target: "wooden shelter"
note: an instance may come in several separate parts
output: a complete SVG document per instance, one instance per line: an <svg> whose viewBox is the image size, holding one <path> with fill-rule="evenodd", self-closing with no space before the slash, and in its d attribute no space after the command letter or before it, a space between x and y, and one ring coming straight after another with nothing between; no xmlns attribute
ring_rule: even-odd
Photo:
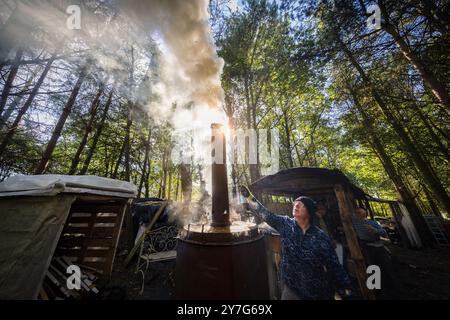
<svg viewBox="0 0 450 320"><path fill-rule="evenodd" d="M132 198L136 196L136 187L128 182L92 176L38 175L40 176L14 176L0 184L0 299L36 299L53 258L59 256L64 257L69 263L93 269L99 278L106 281L110 277L122 223Z"/></svg>
<svg viewBox="0 0 450 320"><path fill-rule="evenodd" d="M374 299L374 293L367 288L366 282L367 277L365 260L355 231L352 223L352 219L356 207L362 203L367 201L366 195L364 191L352 184L346 176L338 170L333 170L321 168L314 168L301 167L282 170L276 174L267 176L257 181L250 186L252 190L268 209L279 214L290 215L292 211L292 200L301 195L310 197L316 201L326 206L331 224L341 229L345 235L346 246L350 255L346 262L349 270L358 280L360 291L364 299Z"/></svg>

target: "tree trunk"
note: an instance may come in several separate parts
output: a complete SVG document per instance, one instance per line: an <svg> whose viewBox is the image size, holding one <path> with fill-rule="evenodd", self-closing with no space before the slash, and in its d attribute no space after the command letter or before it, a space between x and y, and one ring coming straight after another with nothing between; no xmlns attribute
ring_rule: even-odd
<svg viewBox="0 0 450 320"><path fill-rule="evenodd" d="M65 123L71 112L76 100L81 87L87 74L86 68L83 68L74 87L66 104L56 125L49 142L46 147L44 153L40 162L36 168L33 174L43 174L47 168L49 162L56 145L60 136Z"/></svg>
<svg viewBox="0 0 450 320"><path fill-rule="evenodd" d="M439 81L432 71L428 69L424 62L411 50L406 42L389 21L389 15L384 5L380 0L379 4L381 12L384 17L385 21L381 26L384 30L392 36L395 42L405 57L414 67L418 71L421 76L423 80L430 88L435 96L442 105L446 108L448 113L450 113L450 96L447 91L445 85Z"/></svg>
<svg viewBox="0 0 450 320"><path fill-rule="evenodd" d="M178 201L179 189L180 185L179 187L180 179L180 170L178 167L176 182L175 199L175 201Z"/></svg>
<svg viewBox="0 0 450 320"><path fill-rule="evenodd" d="M150 159L148 159L147 174L146 172L145 179L145 196L147 199L150 195L150 188L149 181L148 181L150 178L150 173L152 166L152 160Z"/></svg>
<svg viewBox="0 0 450 320"><path fill-rule="evenodd" d="M29 89L33 82L35 75L34 73L30 80L28 80L24 86L7 109L6 109L1 117L0 124L0 129L4 128L3 127L8 121L10 117L14 110L18 109L18 105L19 106L26 95L26 93Z"/></svg>
<svg viewBox="0 0 450 320"><path fill-rule="evenodd" d="M396 132L405 147L405 148L421 174L423 179L435 196L443 205L446 211L450 214L450 198L442 184L437 177L434 171L424 159L414 143L412 142L404 128L398 121L390 109L385 103L380 94L348 48L345 45L339 38L338 40L343 50L354 67L355 67L365 83L371 91L374 99L377 103L381 110Z"/></svg>
<svg viewBox="0 0 450 320"><path fill-rule="evenodd" d="M161 195L160 195L162 199L165 199L167 195L166 194L167 181L168 165L168 161L167 150L164 150L164 152L162 162L162 172Z"/></svg>
<svg viewBox="0 0 450 320"><path fill-rule="evenodd" d="M191 201L192 187L191 165L187 164L180 164L180 171L181 189L182 193L183 201L186 207L188 207Z"/></svg>
<svg viewBox="0 0 450 320"><path fill-rule="evenodd" d="M108 149L106 144L105 142L104 151L104 168L103 177L107 177L109 176L110 164L111 157L109 156Z"/></svg>
<svg viewBox="0 0 450 320"><path fill-rule="evenodd" d="M129 110L125 132L124 149L124 155L125 165L124 163L125 169L125 179L126 181L130 181L130 159L131 145L130 141L131 129L132 125L131 110Z"/></svg>
<svg viewBox="0 0 450 320"><path fill-rule="evenodd" d="M167 200L171 200L172 183L172 172L171 168L167 169L169 170L168 183L168 189Z"/></svg>
<svg viewBox="0 0 450 320"><path fill-rule="evenodd" d="M0 156L2 155L14 134L23 116L28 110L38 92L48 73L51 68L51 66L54 61L56 57L56 53L55 52L47 63L41 75L30 94L26 101L22 107L19 111L12 125L7 132L5 136L0 144Z"/></svg>
<svg viewBox="0 0 450 320"><path fill-rule="evenodd" d="M432 139L437 145L439 150L445 158L448 163L450 164L450 155L449 148L445 146L444 145L433 129L427 118L423 112L418 105L414 102L415 107L414 109L417 113L427 129Z"/></svg>
<svg viewBox="0 0 450 320"><path fill-rule="evenodd" d="M150 128L149 130L145 147L145 153L144 160L143 169L139 185L138 194L138 196L141 196L142 189L147 176L147 164L149 159L150 145L151 138L152 134L152 130Z"/></svg>
<svg viewBox="0 0 450 320"><path fill-rule="evenodd" d="M367 130L371 139L371 145L378 156L383 166L390 178L393 182L404 203L410 214L416 228L425 246L426 245L433 245L433 237L429 230L421 212L414 200L413 196L401 177L398 173L391 159L388 155L381 140L379 138L372 125L375 120L370 118L368 114L365 111L353 89L349 88L355 106L362 117L364 126Z"/></svg>
<svg viewBox="0 0 450 320"><path fill-rule="evenodd" d="M123 140L121 147L116 163L112 177L114 179L118 178L117 177L118 172L120 165L122 161L123 154L125 149L126 140L124 138L124 142Z"/></svg>
<svg viewBox="0 0 450 320"><path fill-rule="evenodd" d="M92 144L86 157L83 167L80 172L80 175L84 175L87 171L91 160L96 149L97 144L105 123L110 106L112 102L113 92L113 90L111 90L108 99L104 108L102 116L99 124L92 140Z"/></svg>
<svg viewBox="0 0 450 320"><path fill-rule="evenodd" d="M5 83L3 87L3 89L2 93L0 97L0 115L2 114L7 103L8 97L12 87L13 83L18 71L20 63L20 61L23 55L23 48L19 48L16 53L16 55L13 63L9 72L9 74Z"/></svg>
<svg viewBox="0 0 450 320"><path fill-rule="evenodd" d="M289 120L287 114L287 110L283 109L282 110L283 114L284 126L286 137L286 144L288 160L288 164L290 168L293 168L294 166L292 155L292 149L290 135Z"/></svg>
<svg viewBox="0 0 450 320"><path fill-rule="evenodd" d="M261 178L261 171L259 157L259 144L257 141L256 146L256 164L250 164L250 170L251 182L253 183ZM251 106L251 114L252 118L251 128L256 131L256 136L259 140L259 136L257 131L256 116L256 105L252 103Z"/></svg>
<svg viewBox="0 0 450 320"><path fill-rule="evenodd" d="M431 209L433 213L437 216L441 218L443 218L443 217L439 209L433 200L431 195L426 186L423 186L425 195L426 195L427 202L428 202Z"/></svg>
<svg viewBox="0 0 450 320"><path fill-rule="evenodd" d="M162 188L163 180L163 176L161 173L160 180L158 194L158 198L162 198Z"/></svg>
<svg viewBox="0 0 450 320"><path fill-rule="evenodd" d="M128 105L127 122L125 131L124 150L124 162L125 180L130 182L130 163L131 141L132 114L134 107L134 102L131 100L134 96L134 70L135 66L134 45L131 48L131 66L129 82L129 91L132 97L128 101Z"/></svg>
<svg viewBox="0 0 450 320"><path fill-rule="evenodd" d="M245 99L246 103L246 116L247 128L250 129L256 129L256 126L255 113L253 113L254 106L253 105L251 97L250 90L247 77L244 80ZM259 179L260 177L260 171L259 169L258 160L256 164L248 164L249 171L252 183ZM250 144L248 149L246 150L250 150ZM258 146L258 143L255 145Z"/></svg>
<svg viewBox="0 0 450 320"><path fill-rule="evenodd" d="M80 157L86 145L89 135L92 130L92 126L96 115L100 100L101 95L103 94L104 90L103 85L98 91L91 105L89 112L90 117L86 125L84 133L81 141L71 163L71 167L68 174L71 175L75 174L80 160Z"/></svg>

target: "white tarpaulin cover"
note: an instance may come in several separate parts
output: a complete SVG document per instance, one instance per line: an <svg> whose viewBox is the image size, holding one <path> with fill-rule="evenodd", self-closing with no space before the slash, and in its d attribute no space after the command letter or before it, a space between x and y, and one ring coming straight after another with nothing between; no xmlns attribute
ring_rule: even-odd
<svg viewBox="0 0 450 320"><path fill-rule="evenodd" d="M129 182L100 177L94 176L79 176L57 175L17 175L9 178L0 184L0 197L23 196L53 196L62 193L76 193L102 195L122 197L133 198L137 195L137 187Z"/></svg>
<svg viewBox="0 0 450 320"><path fill-rule="evenodd" d="M47 175L31 176L17 175L9 178L0 184L0 299L36 299L47 269L68 216L72 205L77 198L77 194L99 196L129 198L134 198L136 194L136 188L132 183L92 176L79 176Z"/></svg>

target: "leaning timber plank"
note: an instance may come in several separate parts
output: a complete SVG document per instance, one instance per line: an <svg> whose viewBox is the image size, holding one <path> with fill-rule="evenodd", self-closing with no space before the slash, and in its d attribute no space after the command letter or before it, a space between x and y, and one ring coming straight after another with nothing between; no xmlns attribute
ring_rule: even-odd
<svg viewBox="0 0 450 320"><path fill-rule="evenodd" d="M93 262L87 261L84 261L80 262L76 262L77 265L81 267L79 268L90 268L95 269L95 273L96 272L103 275L105 272L104 273L105 262L103 261Z"/></svg>
<svg viewBox="0 0 450 320"><path fill-rule="evenodd" d="M65 297L69 298L70 296L67 289L63 286L61 284L53 275L49 270L48 270L46 274L47 277L53 284Z"/></svg>
<svg viewBox="0 0 450 320"><path fill-rule="evenodd" d="M368 289L366 283L367 279L366 266L356 232L354 229L352 221L352 216L354 216L354 208L351 202L346 195L346 192L342 185L337 184L334 189L338 203L341 218L351 257L354 261L356 274L361 292L366 299L373 300L375 299L373 292Z"/></svg>
<svg viewBox="0 0 450 320"><path fill-rule="evenodd" d="M68 267L74 263L68 263L61 258L62 257L58 257L54 259L60 266L66 270L67 270Z"/></svg>
<svg viewBox="0 0 450 320"><path fill-rule="evenodd" d="M160 207L147 227L130 252L125 261L125 266L127 266L138 250L140 246L144 240L146 235L151 229L165 208L167 204L166 200L165 202L162 202Z"/></svg>
<svg viewBox="0 0 450 320"><path fill-rule="evenodd" d="M130 208L132 201L132 199L128 199L127 201L123 202L123 204L121 210L119 211L118 218L113 234L114 243L111 250L110 249L110 254L107 258L105 269L105 275L109 277L110 277L112 273L113 265L120 236L120 232L121 232L125 214Z"/></svg>
<svg viewBox="0 0 450 320"><path fill-rule="evenodd" d="M87 279L83 279L82 282L82 283L85 287L87 292L91 291L98 295L99 291L95 286L95 285L92 280Z"/></svg>
<svg viewBox="0 0 450 320"><path fill-rule="evenodd" d="M79 294L72 290L70 290L66 289L66 281L68 277L69 276L64 276L55 266L51 265L50 266L49 272L50 270L52 275L56 280L57 276L61 280L57 281L61 290L66 292L68 296L70 296L74 298L79 298Z"/></svg>
<svg viewBox="0 0 450 320"><path fill-rule="evenodd" d="M99 270L95 268L87 266L86 265L77 263L77 264L82 270L83 274L87 275L89 279L94 280L98 279L97 278L95 275L87 271L90 271L98 274L99 272ZM66 265L70 265L75 263L71 261L69 257L65 256L62 256L57 259L61 259Z"/></svg>
<svg viewBox="0 0 450 320"><path fill-rule="evenodd" d="M125 231L124 236L126 240L125 242L126 244L126 249L130 251L133 248L134 244L135 237L133 227L133 218L131 210L131 206L130 205L125 213L124 221L125 227Z"/></svg>
<svg viewBox="0 0 450 320"><path fill-rule="evenodd" d="M89 280L88 285L83 278L82 273L81 275L80 284L83 289L88 292L92 290L91 289L92 282L90 281ZM53 260L59 265L59 266L65 270L69 267L61 258L57 258ZM95 287L95 293L98 293L98 291Z"/></svg>

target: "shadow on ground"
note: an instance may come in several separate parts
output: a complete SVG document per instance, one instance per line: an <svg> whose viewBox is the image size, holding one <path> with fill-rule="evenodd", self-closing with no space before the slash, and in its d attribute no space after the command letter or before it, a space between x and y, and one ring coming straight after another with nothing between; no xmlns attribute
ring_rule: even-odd
<svg viewBox="0 0 450 320"><path fill-rule="evenodd" d="M418 250L407 249L396 245L387 245L393 256L394 265L401 289L396 298L401 300L434 299L450 299L450 247ZM118 254L115 261L114 268L111 280L107 287L108 293L104 296L108 299L149 300L170 300L174 298L175 279L174 275L176 260L151 263L146 272L136 272L136 259L127 266L123 265L127 254L123 251L118 250Z"/></svg>

